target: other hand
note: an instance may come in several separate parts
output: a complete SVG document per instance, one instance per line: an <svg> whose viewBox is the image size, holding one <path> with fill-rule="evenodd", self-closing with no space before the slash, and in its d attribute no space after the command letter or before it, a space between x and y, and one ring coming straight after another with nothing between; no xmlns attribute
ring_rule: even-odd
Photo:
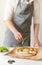
<svg viewBox="0 0 42 65"><path fill-rule="evenodd" d="M42 46L39 40L37 39L34 40L34 46L33 44L34 48L37 44L39 46L37 47L42 47Z"/></svg>

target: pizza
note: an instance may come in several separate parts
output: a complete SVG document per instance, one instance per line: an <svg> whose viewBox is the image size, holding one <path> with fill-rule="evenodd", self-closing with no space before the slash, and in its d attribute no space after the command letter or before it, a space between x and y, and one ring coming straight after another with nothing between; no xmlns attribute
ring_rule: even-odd
<svg viewBox="0 0 42 65"><path fill-rule="evenodd" d="M37 48L27 47L16 47L14 51L15 55L19 57L25 57L23 58L27 57L25 58L29 57L36 56L38 52Z"/></svg>

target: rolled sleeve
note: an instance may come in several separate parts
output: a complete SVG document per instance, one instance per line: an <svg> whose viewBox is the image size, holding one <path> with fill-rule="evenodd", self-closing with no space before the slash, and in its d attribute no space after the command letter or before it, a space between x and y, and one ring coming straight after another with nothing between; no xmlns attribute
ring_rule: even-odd
<svg viewBox="0 0 42 65"><path fill-rule="evenodd" d="M34 11L33 20L34 24L40 24L40 8L38 0L34 0Z"/></svg>
<svg viewBox="0 0 42 65"><path fill-rule="evenodd" d="M12 20L13 14L14 12L13 11L14 9L12 4L12 0L7 0L5 7L4 15L3 20Z"/></svg>

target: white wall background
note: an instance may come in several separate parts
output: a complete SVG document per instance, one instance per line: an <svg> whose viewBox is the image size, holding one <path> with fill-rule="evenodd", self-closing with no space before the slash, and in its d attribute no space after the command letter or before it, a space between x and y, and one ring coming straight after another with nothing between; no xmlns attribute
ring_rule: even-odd
<svg viewBox="0 0 42 65"><path fill-rule="evenodd" d="M4 40L5 32L5 25L3 21L4 12L4 8L6 0L0 0L0 45L2 45ZM40 27L39 38L42 44L42 0L39 0L40 6ZM31 42L32 44L33 42L33 25L31 29L32 30L31 35L31 39L32 37Z"/></svg>

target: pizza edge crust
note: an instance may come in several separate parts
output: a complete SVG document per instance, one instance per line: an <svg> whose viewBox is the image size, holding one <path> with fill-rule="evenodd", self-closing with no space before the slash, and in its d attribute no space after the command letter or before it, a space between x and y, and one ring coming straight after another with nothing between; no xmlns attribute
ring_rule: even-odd
<svg viewBox="0 0 42 65"><path fill-rule="evenodd" d="M37 48L34 48L35 50L37 50L35 54L25 54L25 55L22 54L18 52L17 51L19 48L23 48L23 47L17 47L14 49L14 52L17 57L25 57L25 58L28 58L33 56L36 56L38 52L38 49ZM32 47L27 47L27 48L32 48ZM24 47L25 48L25 47Z"/></svg>

